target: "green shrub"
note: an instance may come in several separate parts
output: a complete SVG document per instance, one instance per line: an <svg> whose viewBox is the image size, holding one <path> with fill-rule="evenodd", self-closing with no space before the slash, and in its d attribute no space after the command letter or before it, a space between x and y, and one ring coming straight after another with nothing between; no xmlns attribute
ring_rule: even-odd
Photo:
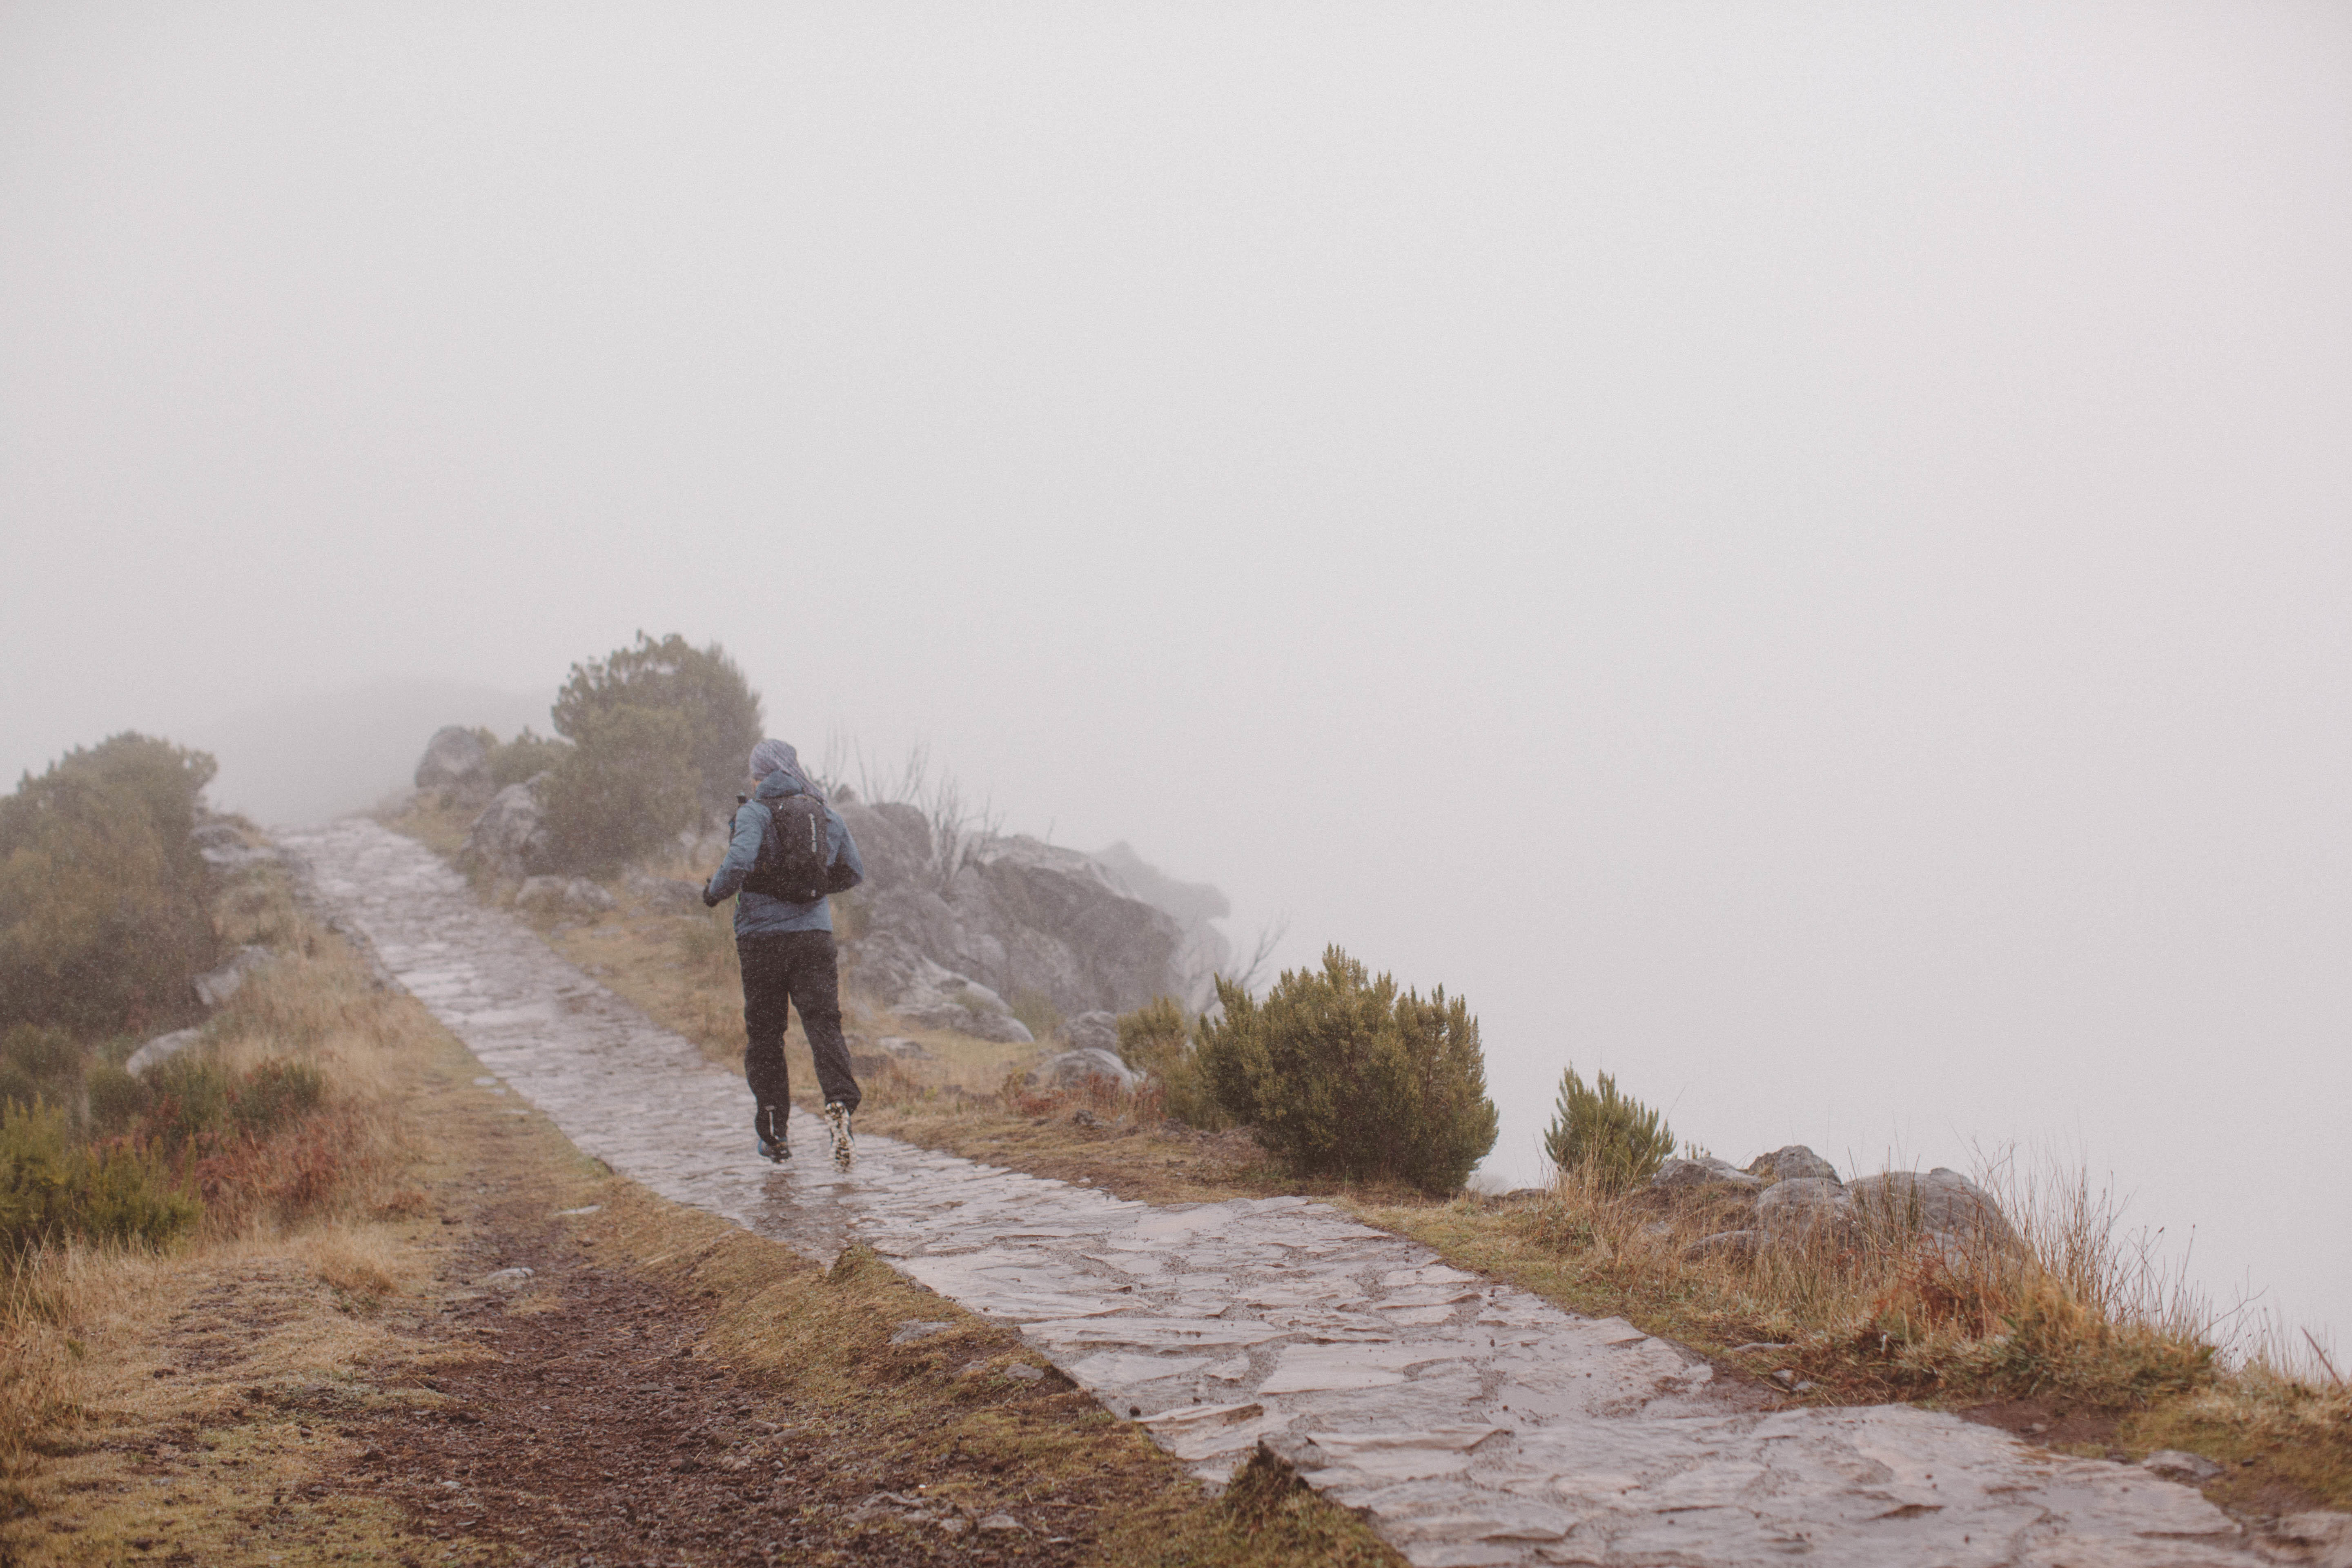
<svg viewBox="0 0 2352 1568"><path fill-rule="evenodd" d="M573 747L562 739L537 736L528 726L510 742L499 742L490 731L479 731L488 751L488 764L493 784L501 789L512 784L524 783L542 773L557 770Z"/></svg>
<svg viewBox="0 0 2352 1568"><path fill-rule="evenodd" d="M1619 1192L1654 1174L1672 1153L1675 1140L1659 1112L1620 1092L1611 1074L1598 1073L1594 1087L1588 1087L1571 1065L1563 1074L1553 1120L1546 1133L1546 1152L1556 1167L1564 1172L1583 1172L1605 1191Z"/></svg>
<svg viewBox="0 0 2352 1568"><path fill-rule="evenodd" d="M618 649L604 658L574 665L551 711L556 731L583 748L613 741L602 726L617 713L633 710L671 713L684 728L676 756L688 766L702 815L723 820L747 775L750 751L763 737L761 703L739 668L717 642L698 650L675 633L656 643L641 630L634 646Z"/></svg>
<svg viewBox="0 0 2352 1568"><path fill-rule="evenodd" d="M1300 1173L1405 1182L1432 1194L1454 1193L1496 1142L1498 1118L1486 1093L1477 1027L1464 1001L1439 989L1425 1002L1413 991L1400 994L1391 975L1370 979L1363 965L1335 946L1327 949L1320 972L1286 972L1261 1004L1238 984L1218 979L1223 1018L1202 1026L1197 1048L1200 1070L1217 1103L1238 1121L1255 1128L1261 1142Z"/></svg>
<svg viewBox="0 0 2352 1568"><path fill-rule="evenodd" d="M0 1037L0 1103L44 1100L52 1105L71 1105L79 1100L83 1056L81 1048L67 1031L52 1027L21 1024L9 1026Z"/></svg>
<svg viewBox="0 0 2352 1568"><path fill-rule="evenodd" d="M73 1142L69 1118L62 1109L36 1104L0 1106L0 1256L13 1261L34 1247L73 1238L154 1245L167 1241L200 1218L201 1205L172 1186L160 1165L137 1150L119 1142L90 1149Z"/></svg>
<svg viewBox="0 0 2352 1568"><path fill-rule="evenodd" d="M297 1059L269 1058L241 1071L193 1051L171 1058L150 1070L144 1079L132 1079L123 1100L135 1106L131 1125L140 1142L163 1151L210 1151L238 1139L262 1140L315 1110L326 1099L326 1079L316 1064ZM93 1083L93 1120L102 1125L95 1105L96 1087ZM110 1108L110 1119L121 1114L120 1108Z"/></svg>
<svg viewBox="0 0 2352 1568"><path fill-rule="evenodd" d="M99 1137L114 1137L129 1133L145 1113L151 1100L147 1086L119 1064L103 1063L91 1067L84 1081L91 1130Z"/></svg>
<svg viewBox="0 0 2352 1568"><path fill-rule="evenodd" d="M1118 1054L1127 1066L1161 1083L1166 1115L1203 1131L1221 1131L1232 1123L1217 1103L1202 1071L1192 1038L1192 1027L1180 1004L1164 995L1118 1019Z"/></svg>
<svg viewBox="0 0 2352 1568"><path fill-rule="evenodd" d="M677 712L656 708L622 706L597 712L578 723L575 742L546 785L544 803L550 861L563 871L597 875L614 873L700 819L697 776L688 755L693 740L686 719Z"/></svg>
<svg viewBox="0 0 2352 1568"><path fill-rule="evenodd" d="M190 979L215 961L217 944L205 908L209 872L191 837L202 790L215 770L211 756L126 732L69 753L37 779L26 774L13 795L0 800L0 1025L28 1023L59 1026L81 1036L148 1030L184 1020L195 1011Z"/></svg>

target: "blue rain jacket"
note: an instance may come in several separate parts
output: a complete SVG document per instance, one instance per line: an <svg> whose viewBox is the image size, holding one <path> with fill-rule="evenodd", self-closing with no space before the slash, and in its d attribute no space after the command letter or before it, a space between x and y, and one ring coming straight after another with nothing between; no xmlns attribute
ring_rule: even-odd
<svg viewBox="0 0 2352 1568"><path fill-rule="evenodd" d="M833 930L828 899L796 904L740 887L752 869L772 816L766 802L805 792L803 784L786 772L777 772L760 783L751 798L736 811L729 850L705 889L705 903L713 906L730 896L738 897L733 926L737 936ZM851 835L835 811L827 804L825 810L832 864L849 872L848 887L856 887L864 878L863 863Z"/></svg>

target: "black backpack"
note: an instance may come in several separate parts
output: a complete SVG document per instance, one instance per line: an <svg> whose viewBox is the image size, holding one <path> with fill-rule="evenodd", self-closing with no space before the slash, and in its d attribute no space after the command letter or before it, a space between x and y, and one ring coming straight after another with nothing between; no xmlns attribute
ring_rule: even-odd
<svg viewBox="0 0 2352 1568"><path fill-rule="evenodd" d="M771 819L753 868L741 885L744 889L791 903L806 904L821 900L829 892L830 843L825 808L822 802L808 794L796 794L762 803L770 808Z"/></svg>

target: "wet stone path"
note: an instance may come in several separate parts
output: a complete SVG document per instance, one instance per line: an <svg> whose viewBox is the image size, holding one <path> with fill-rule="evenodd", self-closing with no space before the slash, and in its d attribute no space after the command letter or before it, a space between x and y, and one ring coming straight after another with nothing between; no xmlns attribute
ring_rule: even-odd
<svg viewBox="0 0 2352 1568"><path fill-rule="evenodd" d="M1616 1319L1590 1320L1443 1263L1429 1249L1301 1198L1154 1206L868 1135L849 1173L832 1169L816 1120L794 1113L795 1162L779 1169L754 1156L742 1082L582 974L415 842L356 819L283 838L325 907L523 1100L552 1119L577 1146L651 1189L827 1261L854 1240L969 1310L1014 1322L1040 1354L1215 1483L1263 1441L1327 1495L1361 1510L1415 1564L1932 1564L1960 1568L2242 1564L2264 1560L2234 1522L2193 1490L2118 1464L2052 1456L1991 1428L1906 1407L1762 1410L1715 1384L1710 1365Z"/></svg>

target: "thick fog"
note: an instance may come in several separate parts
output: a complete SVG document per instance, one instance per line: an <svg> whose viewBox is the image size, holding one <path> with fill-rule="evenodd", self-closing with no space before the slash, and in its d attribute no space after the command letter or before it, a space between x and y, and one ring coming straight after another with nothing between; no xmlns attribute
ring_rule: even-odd
<svg viewBox="0 0 2352 1568"><path fill-rule="evenodd" d="M0 5L0 764L16 771L128 726L216 746L223 800L268 816L361 805L400 778L437 721L537 722L567 665L649 631L724 642L764 694L772 730L819 755L836 735L886 762L919 742L1018 828L1088 848L1124 837L1170 871L1226 889L1237 942L1286 913L1286 963L1336 942L1405 983L1464 992L1481 1018L1504 1131L1489 1175L1530 1182L1552 1087L1570 1060L1667 1107L1675 1133L1733 1159L1802 1141L1839 1162L1954 1163L2012 1142L2084 1161L2224 1300L2248 1287L2296 1320L2352 1329L2352 1230L2342 1215L2352 1043L2352 14L2340 5L1841 6L1530 4L131 6Z"/></svg>

